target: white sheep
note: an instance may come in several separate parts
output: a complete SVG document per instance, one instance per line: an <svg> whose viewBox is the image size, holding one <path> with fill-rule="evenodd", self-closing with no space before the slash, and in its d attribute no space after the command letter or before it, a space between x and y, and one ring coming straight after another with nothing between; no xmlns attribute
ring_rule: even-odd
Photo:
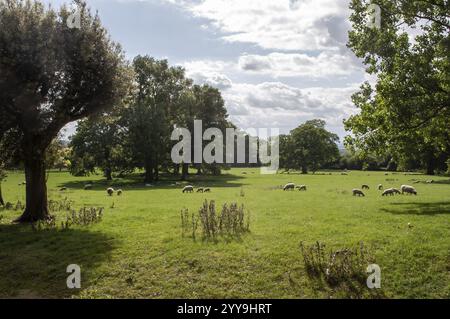
<svg viewBox="0 0 450 319"><path fill-rule="evenodd" d="M198 187L197 193L203 193L204 192L204 188L200 187L199 189Z"/></svg>
<svg viewBox="0 0 450 319"><path fill-rule="evenodd" d="M394 193L394 195L397 194L401 194L400 190L399 190L395 188L392 189Z"/></svg>
<svg viewBox="0 0 450 319"><path fill-rule="evenodd" d="M204 191L206 193L210 193L211 191L211 189L209 188L205 188Z"/></svg>
<svg viewBox="0 0 450 319"><path fill-rule="evenodd" d="M289 183L287 184L283 187L284 192L285 191L290 190L294 190L295 188L295 184L293 183Z"/></svg>
<svg viewBox="0 0 450 319"><path fill-rule="evenodd" d="M113 195L115 191L111 186L110 188L106 188L108 189L106 190L108 195L110 196L114 196Z"/></svg>
<svg viewBox="0 0 450 319"><path fill-rule="evenodd" d="M301 185L296 187L299 191L307 191L307 186L305 185Z"/></svg>
<svg viewBox="0 0 450 319"><path fill-rule="evenodd" d="M395 194L394 189L391 188L386 190L382 193L382 196L389 196L387 195L391 196L394 196Z"/></svg>
<svg viewBox="0 0 450 319"><path fill-rule="evenodd" d="M360 196L365 197L365 195L362 190L357 189L353 189L353 196Z"/></svg>
<svg viewBox="0 0 450 319"><path fill-rule="evenodd" d="M93 186L92 184L87 184L84 186L84 190L92 190Z"/></svg>
<svg viewBox="0 0 450 319"><path fill-rule="evenodd" d="M117 196L121 196L123 194L123 190L122 189L118 189L120 190L117 190Z"/></svg>
<svg viewBox="0 0 450 319"><path fill-rule="evenodd" d="M411 186L407 185L402 185L401 188L401 193L403 194L407 193L408 194L412 194L417 195L417 192L415 188Z"/></svg>
<svg viewBox="0 0 450 319"><path fill-rule="evenodd" d="M367 185L362 185L362 189L364 190L365 189L369 190L371 188Z"/></svg>
<svg viewBox="0 0 450 319"><path fill-rule="evenodd" d="M194 187L190 185L186 186L185 186L182 191L184 193L193 193L194 191Z"/></svg>
<svg viewBox="0 0 450 319"><path fill-rule="evenodd" d="M378 190L380 190L380 191L384 189L382 188L384 188L382 184L379 184L378 186Z"/></svg>

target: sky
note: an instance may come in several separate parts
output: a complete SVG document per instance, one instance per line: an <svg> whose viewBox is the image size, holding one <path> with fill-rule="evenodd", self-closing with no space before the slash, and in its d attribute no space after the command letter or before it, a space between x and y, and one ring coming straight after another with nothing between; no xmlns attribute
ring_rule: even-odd
<svg viewBox="0 0 450 319"><path fill-rule="evenodd" d="M367 78L362 64L346 46L348 29L350 29L348 0L125 0L87 0L88 6L98 12L103 24L109 32L112 39L120 43L129 59L139 54L152 56L159 59L168 59L170 64L183 66L188 76L199 84L206 83L219 88L222 92L231 121L240 128L278 128L284 134L308 120L318 118L327 121L327 128L343 138L346 134L342 121L357 111L351 101L351 96ZM44 0L54 6L71 2L60 0ZM73 124L68 131L73 131Z"/></svg>

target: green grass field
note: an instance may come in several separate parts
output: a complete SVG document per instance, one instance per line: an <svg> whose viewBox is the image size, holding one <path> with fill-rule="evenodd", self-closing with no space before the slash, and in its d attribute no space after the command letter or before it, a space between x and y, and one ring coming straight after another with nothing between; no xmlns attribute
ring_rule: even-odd
<svg viewBox="0 0 450 319"><path fill-rule="evenodd" d="M180 185L168 180L149 188L133 179L116 180L110 184L124 189L123 197L106 196L106 183L101 176L74 177L65 172L53 172L48 176L49 197L56 200L66 197L75 202L74 207L91 206L106 207L103 222L86 227L76 226L69 230L33 231L30 225L15 225L10 222L19 215L19 211L0 211L0 280L0 297L99 298L334 298L349 297L346 291L330 287L307 275L299 248L300 241L310 244L319 241L334 249L356 246L362 241L369 247L382 271L382 286L377 295L388 298L450 298L450 179L436 176L433 184L419 183L414 185L420 194L416 197L410 196L382 197L376 186L381 183L386 187L398 187L402 184L412 184L414 179L424 181L430 178L422 175L388 174L377 172L351 172L346 177L337 172L304 176L297 174L260 175L258 169L234 169L219 177L193 177L194 186L211 186L212 194L182 194ZM184 207L195 213L206 199L214 199L219 206L226 202L241 202L251 214L250 233L231 241L206 242L181 237L180 212ZM17 184L25 179L22 173L10 173L3 186L5 200L13 203L24 200L25 187ZM79 264L82 271L82 290L70 290L66 288L66 267L70 264ZM289 182L308 185L308 192L284 192L276 187ZM351 189L360 188L363 183L372 186L364 198L352 197ZM94 190L84 191L83 186L90 181L94 182ZM57 191L62 185L69 188L65 193ZM363 297L372 296L369 291Z"/></svg>

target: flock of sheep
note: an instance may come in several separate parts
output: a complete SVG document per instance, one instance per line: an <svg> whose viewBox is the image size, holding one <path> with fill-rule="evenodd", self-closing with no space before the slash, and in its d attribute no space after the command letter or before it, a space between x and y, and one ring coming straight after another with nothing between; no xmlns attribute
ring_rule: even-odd
<svg viewBox="0 0 450 319"><path fill-rule="evenodd" d="M380 184L378 187L378 191L383 191L382 196L394 196L398 194L405 194L416 195L418 194L415 188L411 186L407 185L401 185L400 190L396 188L391 188L384 190L384 186ZM307 185L297 185L293 183L288 183L283 187L283 191L295 190L296 189L300 191L307 191ZM357 196L364 197L366 196L363 190L368 190L371 188L367 185L362 185L361 189L353 189L352 192L353 196ZM121 196L123 193L122 189L115 190L114 188L110 187L105 190L109 196L113 196L117 192L117 196ZM182 193L194 193L195 189L193 185L187 185L182 189ZM208 188L200 187L195 191L198 193L210 193L212 189ZM94 185L88 184L84 186L84 190L92 190ZM59 190L64 191L68 189L64 187Z"/></svg>
<svg viewBox="0 0 450 319"><path fill-rule="evenodd" d="M415 188L411 186L407 185L402 185L400 189L401 190L394 188L390 188L383 191L382 196L394 196L398 194L404 194L417 195L417 192ZM353 189L352 194L353 192L353 196L360 196L365 197L363 190L369 190L371 188L367 185L362 185L362 190L360 189ZM382 184L378 185L378 190L382 191L384 189Z"/></svg>
<svg viewBox="0 0 450 319"><path fill-rule="evenodd" d="M407 185L402 185L400 189L400 190L395 188L391 188L384 190L384 188L382 184L378 185L378 190L383 191L382 196L394 196L397 194L406 194L417 195L417 192L415 188L411 186ZM308 186L304 185L299 185L297 186L293 183L287 183L283 188L284 191L294 190L297 189L300 191L306 191ZM368 190L371 188L367 185L362 185L362 190L360 189L354 189L352 190L353 196L360 196L365 197L365 192L364 194L363 190Z"/></svg>
<svg viewBox="0 0 450 319"><path fill-rule="evenodd" d="M182 193L194 193L194 187L192 185L188 185L183 188ZM200 187L197 189L197 193L210 193L211 191L211 189L210 188L206 188Z"/></svg>

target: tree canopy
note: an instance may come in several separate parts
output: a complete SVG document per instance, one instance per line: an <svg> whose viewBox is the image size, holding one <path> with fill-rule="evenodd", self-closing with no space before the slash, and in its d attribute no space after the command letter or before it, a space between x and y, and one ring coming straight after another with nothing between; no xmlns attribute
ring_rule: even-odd
<svg viewBox="0 0 450 319"><path fill-rule="evenodd" d="M353 28L349 35L349 46L358 57L362 58L367 67L367 72L376 77L377 82L374 87L367 82L362 85L360 91L353 96L353 102L360 109L360 113L351 117L345 121L346 129L352 131L352 136L347 137L346 144L351 148L379 154L389 152L400 162L406 162L413 158L421 162L429 174L433 174L436 168L443 165L450 154L450 64L449 11L448 2L444 0L409 1L401 0L380 0L376 1L354 0L351 3L352 14L350 18ZM381 28L372 28L367 25L368 15L368 7L371 2L381 7ZM415 30L416 36L412 36L411 30Z"/></svg>
<svg viewBox="0 0 450 319"><path fill-rule="evenodd" d="M128 84L124 77L124 62L121 48L110 40L98 17L91 14L84 1L76 1L81 18L80 28L70 28L66 22L71 13L64 5L57 11L38 1L6 0L0 2L0 139L11 130L16 131L18 138L14 142L20 150L24 162L27 183L26 190L26 210L18 221L25 222L43 219L48 216L45 174L45 153L50 144L67 123L82 119L112 106L120 100Z"/></svg>

